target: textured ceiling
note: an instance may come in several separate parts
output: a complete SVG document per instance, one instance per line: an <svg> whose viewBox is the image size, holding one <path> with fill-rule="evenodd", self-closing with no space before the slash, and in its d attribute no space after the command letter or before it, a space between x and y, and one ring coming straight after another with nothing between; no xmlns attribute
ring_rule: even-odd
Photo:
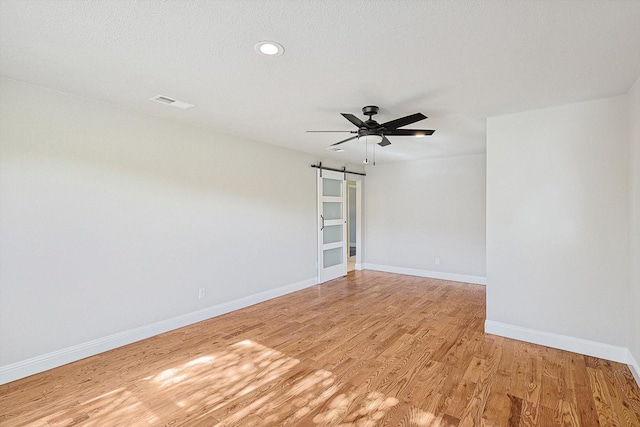
<svg viewBox="0 0 640 427"><path fill-rule="evenodd" d="M409 127L436 129L434 136L425 138L391 137L393 145L375 150L378 162L479 153L485 150L485 117L626 93L640 73L640 1L544 1L408 1L404 0L276 1L170 1L0 1L0 75L141 112L345 161L360 162L365 148L354 141L344 144L345 153L331 153L325 148L350 134L308 134L306 130L350 130L355 128L338 114L349 111L362 118L361 107L372 104L382 107L377 120L381 122L420 111L430 118ZM258 40L275 40L285 47L285 55L274 58L258 56L253 49ZM158 93L196 104L194 109L182 111L147 100Z"/></svg>

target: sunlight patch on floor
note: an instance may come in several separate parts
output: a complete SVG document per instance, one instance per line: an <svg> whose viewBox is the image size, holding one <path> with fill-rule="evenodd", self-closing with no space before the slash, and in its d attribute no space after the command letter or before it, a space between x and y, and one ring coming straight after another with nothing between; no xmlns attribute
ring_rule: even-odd
<svg viewBox="0 0 640 427"><path fill-rule="evenodd" d="M398 400L392 397L386 397L382 394L378 392L373 392L367 393L364 397L357 391L347 394L342 394L334 398L328 405L329 409L313 417L313 422L322 425L335 425L345 427L349 426L368 427L372 427L387 414L390 409L398 404Z"/></svg>
<svg viewBox="0 0 640 427"><path fill-rule="evenodd" d="M232 400L241 398L284 374L298 364L298 360L287 356L280 352L249 340L243 340L228 347L224 351L215 353L192 360L179 366L168 369L150 378L150 382L160 387L169 396L180 396L174 401L187 412L203 411L208 412L215 411Z"/></svg>
<svg viewBox="0 0 640 427"><path fill-rule="evenodd" d="M110 425L143 426L154 425L179 419L194 422L220 420L217 426L244 425L250 420L257 420L264 425L287 424L338 425L344 427L372 427L400 402L396 398L338 382L332 372L301 365L299 360L250 340L244 340L231 345L223 350L182 362L151 375L146 374L134 386L80 396L75 404L35 421L48 425L65 425L76 424L91 427ZM428 426L435 420L431 414L420 411L412 414L409 425L419 427ZM260 389L258 396L252 395Z"/></svg>

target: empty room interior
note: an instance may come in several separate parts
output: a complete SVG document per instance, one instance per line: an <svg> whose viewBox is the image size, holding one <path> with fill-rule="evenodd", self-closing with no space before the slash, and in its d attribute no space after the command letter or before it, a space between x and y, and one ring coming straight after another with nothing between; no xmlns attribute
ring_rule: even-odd
<svg viewBox="0 0 640 427"><path fill-rule="evenodd" d="M311 1L188 0L98 1L0 0L0 427L111 426L640 426L640 0Z"/></svg>

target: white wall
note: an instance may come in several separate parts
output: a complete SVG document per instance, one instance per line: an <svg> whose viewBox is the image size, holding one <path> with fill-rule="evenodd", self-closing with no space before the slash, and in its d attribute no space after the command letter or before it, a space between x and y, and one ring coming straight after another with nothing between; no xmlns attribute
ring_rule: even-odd
<svg viewBox="0 0 640 427"><path fill-rule="evenodd" d="M271 295L275 289L304 287L316 282L316 171L309 166L318 160L308 155L194 128L2 78L0 89L0 369L130 330L252 295ZM198 288L206 287L206 297L198 300Z"/></svg>
<svg viewBox="0 0 640 427"><path fill-rule="evenodd" d="M548 345L570 336L574 351L595 352L602 357L624 359L629 321L627 305L629 272L628 123L627 96L611 98L497 117L488 119L487 159L487 331L523 333L520 337L541 338ZM609 350L616 355L607 356Z"/></svg>
<svg viewBox="0 0 640 427"><path fill-rule="evenodd" d="M630 169L631 235L631 271L629 307L630 318L629 339L629 349L634 360L633 363L638 382L640 385L640 77L629 93L630 154Z"/></svg>
<svg viewBox="0 0 640 427"><path fill-rule="evenodd" d="M365 233L366 267L412 274L483 283L485 272L485 154L434 159L378 165L367 169L366 226ZM440 264L436 264L436 258L440 258Z"/></svg>

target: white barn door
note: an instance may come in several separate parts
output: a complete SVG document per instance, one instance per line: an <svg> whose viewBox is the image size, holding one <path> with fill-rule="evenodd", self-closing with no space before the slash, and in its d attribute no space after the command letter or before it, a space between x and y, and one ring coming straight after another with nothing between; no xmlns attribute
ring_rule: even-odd
<svg viewBox="0 0 640 427"><path fill-rule="evenodd" d="M319 169L317 173L318 191L318 284L343 276L347 274L347 239L346 208L346 182L344 173Z"/></svg>

